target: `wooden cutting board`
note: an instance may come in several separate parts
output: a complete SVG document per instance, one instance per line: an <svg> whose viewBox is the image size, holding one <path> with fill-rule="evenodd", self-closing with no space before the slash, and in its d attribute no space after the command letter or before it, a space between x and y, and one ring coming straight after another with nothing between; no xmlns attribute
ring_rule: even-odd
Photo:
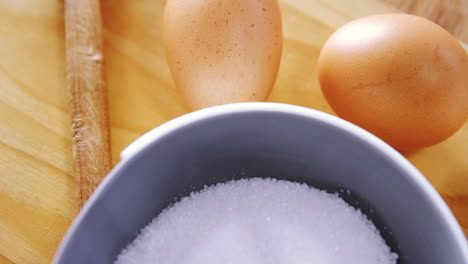
<svg viewBox="0 0 468 264"><path fill-rule="evenodd" d="M16 1L0 0L0 263L49 263L63 235L78 211L77 203L73 195L76 189L72 176L73 170L69 105L69 93L65 88L65 66L63 1L51 0L32 0ZM104 49L109 92L113 157L113 164L118 163L120 151L142 134L164 122L188 112L175 88L167 67L161 42L161 25L164 0L107 0L102 3L104 26ZM284 46L282 62L277 81L269 101L296 104L332 113L320 91L316 77L316 62L321 46L334 30L351 19L371 14L397 11L388 3L378 0L280 0L284 29ZM457 134L441 144L422 150L404 154L432 183L450 206L463 228L468 234L468 123ZM405 1L391 0L392 4L411 12L428 17L440 23L462 40L468 41L468 0L440 2L435 0Z"/></svg>

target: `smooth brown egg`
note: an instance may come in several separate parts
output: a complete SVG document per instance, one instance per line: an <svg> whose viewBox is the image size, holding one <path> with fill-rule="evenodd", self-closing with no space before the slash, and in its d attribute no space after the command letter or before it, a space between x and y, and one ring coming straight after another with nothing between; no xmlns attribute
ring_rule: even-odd
<svg viewBox="0 0 468 264"><path fill-rule="evenodd" d="M276 0L253 1L249 0L167 0L164 17L164 42L167 60L175 83L191 107L197 109L220 104L248 101L261 101L266 100L275 82L280 62L282 47L282 26L279 8Z"/></svg>
<svg viewBox="0 0 468 264"><path fill-rule="evenodd" d="M320 54L318 68L320 86L328 102L339 116L360 126L373 133L394 147L401 150L411 150L439 143L453 134L463 125L468 116L468 61L466 53L457 40L441 27L430 21L416 16L404 14L385 14L362 18L351 22L338 29L326 42Z"/></svg>

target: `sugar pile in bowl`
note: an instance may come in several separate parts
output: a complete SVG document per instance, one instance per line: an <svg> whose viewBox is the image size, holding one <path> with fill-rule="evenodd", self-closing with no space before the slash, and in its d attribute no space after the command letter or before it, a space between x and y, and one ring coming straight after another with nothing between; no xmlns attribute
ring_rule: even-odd
<svg viewBox="0 0 468 264"><path fill-rule="evenodd" d="M151 263L178 264L206 264L217 263L230 264L317 263L337 264L348 263L371 264L379 263L384 264L396 263L398 256L390 250L374 225L360 211L353 208L335 194L331 194L302 184L279 180L254 178L235 181L208 187L198 193L194 193L165 210L143 229L140 234L118 257L115 264L147 264Z"/></svg>

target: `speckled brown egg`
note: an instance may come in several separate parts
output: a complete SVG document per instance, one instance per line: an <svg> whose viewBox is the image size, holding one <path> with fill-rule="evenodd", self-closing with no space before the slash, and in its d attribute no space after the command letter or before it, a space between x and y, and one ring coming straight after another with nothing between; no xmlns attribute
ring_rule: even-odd
<svg viewBox="0 0 468 264"><path fill-rule="evenodd" d="M251 1L247 0L200 0L196 1L182 0L168 0L165 8L164 25L164 42L167 60L175 83L190 106L195 109L226 103L249 101L261 101L266 100L275 82L280 62L282 47L282 26L279 8L276 0Z"/></svg>
<svg viewBox="0 0 468 264"><path fill-rule="evenodd" d="M375 134L397 149L408 150L429 146L442 141L457 131L464 123L468 116L468 60L464 49L452 35L436 24L423 18L406 14L382 14L358 19L342 26L327 40L320 54L318 65L320 86L328 102L339 116L360 126Z"/></svg>

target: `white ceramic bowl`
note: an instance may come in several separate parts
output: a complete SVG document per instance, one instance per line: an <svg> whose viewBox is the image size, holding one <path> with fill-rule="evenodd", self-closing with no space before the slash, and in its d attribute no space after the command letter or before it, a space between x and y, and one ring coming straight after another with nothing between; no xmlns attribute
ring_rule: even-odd
<svg viewBox="0 0 468 264"><path fill-rule="evenodd" d="M341 119L325 113L297 106L272 103L239 103L200 110L175 119L156 128L140 138L123 152L123 159L103 181L72 224L57 253L54 262L59 264L112 263L123 247L133 240L142 227L177 198L210 184L247 177L271 177L306 183L312 186L339 193L349 203L362 209L380 230L382 235L392 249L400 255L399 263L450 264L468 264L467 241L459 225L443 200L423 175L395 150L373 135L358 127ZM352 193L339 191L348 188Z"/></svg>

